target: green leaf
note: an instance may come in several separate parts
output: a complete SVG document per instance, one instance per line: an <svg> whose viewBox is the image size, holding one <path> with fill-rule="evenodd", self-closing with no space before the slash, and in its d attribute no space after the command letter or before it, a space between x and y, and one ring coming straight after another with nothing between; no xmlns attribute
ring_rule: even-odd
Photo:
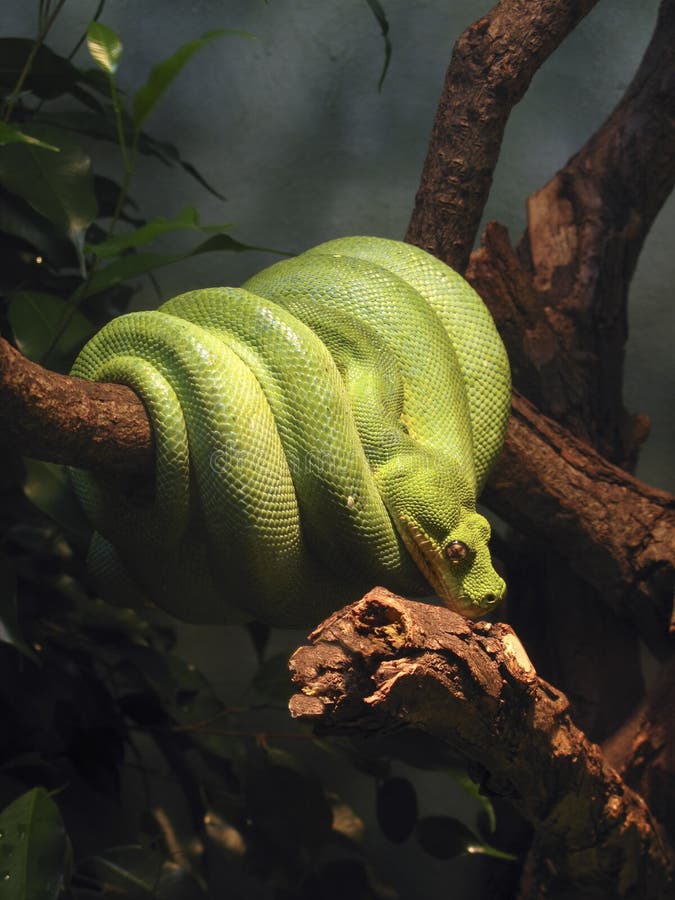
<svg viewBox="0 0 675 900"><path fill-rule="evenodd" d="M26 473L26 479L23 486L26 497L39 509L64 529L68 535L80 541L81 545L86 546L91 535L91 529L75 496L65 467L55 464L26 458L24 462Z"/></svg>
<svg viewBox="0 0 675 900"><path fill-rule="evenodd" d="M378 823L385 837L394 843L403 843L413 831L418 819L418 802L415 787L407 778L397 776L386 779L378 785L376 801L376 811Z"/></svg>
<svg viewBox="0 0 675 900"><path fill-rule="evenodd" d="M110 109L106 109L100 114L92 115L88 112L80 110L64 111L55 117L41 112L39 119L43 123L56 125L61 128L77 132L99 140L104 140L117 144L119 139L115 121ZM141 131L138 141L138 151L145 155L155 157L167 166L178 165L212 194L222 200L226 199L222 193L218 192L193 165L181 157L177 148L171 143L158 140ZM134 135L133 121L122 109L123 131L128 144L132 143Z"/></svg>
<svg viewBox="0 0 675 900"><path fill-rule="evenodd" d="M35 788L21 796L0 813L0 864L2 896L14 900L56 900L62 889L69 856L68 840L58 808L43 788Z"/></svg>
<svg viewBox="0 0 675 900"><path fill-rule="evenodd" d="M489 798L484 795L480 789L480 785L473 780L463 768L452 768L447 771L460 787L476 801L479 803L487 820L488 826L491 833L495 831L496 825L496 818L493 805Z"/></svg>
<svg viewBox="0 0 675 900"><path fill-rule="evenodd" d="M92 82L88 74L80 72L69 60L53 52L50 48L43 44L35 51L35 41L24 38L0 38L0 94L11 95L32 53L32 58L29 71L23 82L22 92L32 93L43 100L51 100L68 93L89 107L101 111L101 106L83 85L99 91L99 86ZM107 98L110 92L109 85L106 78L104 94Z"/></svg>
<svg viewBox="0 0 675 900"><path fill-rule="evenodd" d="M59 297L44 293L29 291L22 291L12 295L8 309L8 316L18 348L27 358L38 362L42 361L62 320L66 307L66 301ZM56 359L70 364L74 355L93 333L94 328L80 312L74 312L50 355L51 363L56 369Z"/></svg>
<svg viewBox="0 0 675 900"><path fill-rule="evenodd" d="M384 52L385 56L383 66L378 83L378 91L381 90L390 63L392 48L388 34L389 30L389 23L383 8L378 0L365 0L380 26L381 32L384 42Z"/></svg>
<svg viewBox="0 0 675 900"><path fill-rule="evenodd" d="M151 630L151 626L139 613L132 609L115 607L98 598L92 601L88 600L83 604L80 600L79 619L78 624L90 634L93 634L98 642L103 643L112 637L117 642L123 637L136 644L146 640Z"/></svg>
<svg viewBox="0 0 675 900"><path fill-rule="evenodd" d="M418 840L423 849L430 855L438 859L448 860L461 854L480 854L507 861L515 861L517 857L480 841L466 825L454 818L443 816L429 816L418 821L416 831Z"/></svg>
<svg viewBox="0 0 675 900"><path fill-rule="evenodd" d="M121 185L114 180L101 175L94 175L94 186L99 212L99 218L112 218L116 209L122 189ZM132 215L132 210L138 211L138 204L125 192L121 210L118 212L119 220L136 227L145 224L145 220L139 216ZM95 224L88 234L91 239L96 240L98 236L101 241L106 239L107 231Z"/></svg>
<svg viewBox="0 0 675 900"><path fill-rule="evenodd" d="M239 252L254 250L285 255L292 255L282 251L244 244L224 234L219 234L208 239L187 252L172 253L154 253L146 252L127 255L114 261L96 273L89 283L73 295L70 302L79 302L85 297L91 296L121 282L150 272L190 257L209 252L220 252L224 251Z"/></svg>
<svg viewBox="0 0 675 900"><path fill-rule="evenodd" d="M252 686L265 702L272 704L276 704L281 708L287 708L288 701L295 690L292 684L288 664L290 652L282 652L273 655L261 663L259 668L252 681Z"/></svg>
<svg viewBox="0 0 675 900"><path fill-rule="evenodd" d="M154 240L161 235L179 230L222 231L232 226L228 224L207 226L200 224L197 211L194 207L186 207L173 219L158 217L151 220L135 230L121 235L117 235L94 245L90 245L86 248L101 258L119 257L125 250L141 246Z"/></svg>
<svg viewBox="0 0 675 900"><path fill-rule="evenodd" d="M250 38L254 36L245 32L228 29L219 29L208 32L201 37L190 41L183 45L171 56L159 63L153 68L147 81L135 94L133 100L133 117L136 128L140 127L154 107L184 66L193 56L214 39L229 35L235 35Z"/></svg>
<svg viewBox="0 0 675 900"><path fill-rule="evenodd" d="M253 646L259 665L261 665L264 659L271 635L271 627L255 620L243 624L243 627L246 631Z"/></svg>
<svg viewBox="0 0 675 900"><path fill-rule="evenodd" d="M0 145L19 142L31 144L53 151L59 152L59 148L36 138L19 130L10 124L4 122L0 122Z"/></svg>
<svg viewBox="0 0 675 900"><path fill-rule="evenodd" d="M100 68L93 68L84 70L78 70L82 82L90 88L100 94L108 100L110 96L110 84L108 76Z"/></svg>
<svg viewBox="0 0 675 900"><path fill-rule="evenodd" d="M22 130L41 141L59 147L61 152L55 153L40 146L16 143L0 147L0 182L11 192L20 196L39 213L53 223L61 232L69 237L78 251L82 250L85 230L96 216L97 208L92 179L90 158L68 134L58 129L45 126L30 126Z"/></svg>
<svg viewBox="0 0 675 900"><path fill-rule="evenodd" d="M118 35L109 27L97 21L92 21L87 30L87 45L92 59L100 69L112 75L117 71L119 61L123 51L123 45Z"/></svg>
<svg viewBox="0 0 675 900"><path fill-rule="evenodd" d="M226 199L223 194L218 191L209 184L201 173L189 162L183 159L174 145L165 141L160 141L142 132L139 141L138 148L141 153L157 157L166 165L179 165L193 178L212 194L222 200Z"/></svg>
<svg viewBox="0 0 675 900"><path fill-rule="evenodd" d="M47 262L54 268L72 268L78 264L71 242L57 231L52 223L37 213L22 199L0 187L0 232L5 235L10 235L32 246L35 250L34 265Z"/></svg>
<svg viewBox="0 0 675 900"><path fill-rule="evenodd" d="M492 845L481 842L474 842L467 845L464 851L469 854L476 854L488 856L499 860L514 862L518 861L518 857L506 851L500 850Z"/></svg>
<svg viewBox="0 0 675 900"><path fill-rule="evenodd" d="M163 863L162 859L152 852L147 852L141 847L129 847L112 848L103 855L90 857L78 869L78 875L86 877L87 881L97 883L99 887L107 892L111 889L123 897L132 900L156 900L157 896L155 889L158 883Z"/></svg>
<svg viewBox="0 0 675 900"><path fill-rule="evenodd" d="M227 712L220 701L209 692L201 692L179 704L167 705L167 710L176 724L184 729L181 733L181 737L188 740L197 748L221 759L231 760L236 754L242 739L228 732L228 717Z"/></svg>
<svg viewBox="0 0 675 900"><path fill-rule="evenodd" d="M23 84L23 90L32 92L43 99L52 99L65 93L69 93L81 77L79 72L69 61L55 53L43 44L38 49L33 58L30 70ZM7 95L13 90L29 56L34 50L34 41L26 38L2 38L0 42L0 90Z"/></svg>
<svg viewBox="0 0 675 900"><path fill-rule="evenodd" d="M0 641L11 645L34 661L38 661L35 653L23 639L20 632L17 613L17 582L16 573L8 558L0 554Z"/></svg>
<svg viewBox="0 0 675 900"><path fill-rule="evenodd" d="M205 896L197 881L179 865L165 859L156 851L140 846L127 846L108 849L103 853L88 858L78 867L77 874L90 884L98 886L103 893L94 896L118 897L122 900L165 900L181 898L185 900L194 900Z"/></svg>
<svg viewBox="0 0 675 900"><path fill-rule="evenodd" d="M146 685L142 690L133 692L125 698L127 712L139 721L145 716L169 717L177 725L184 729L181 733L182 739L190 741L194 746L215 756L229 760L234 756L240 743L239 739L227 733L229 717L223 703L217 698L207 680L195 666L186 662L175 654L140 646L130 646L125 649L125 659L140 675Z"/></svg>
<svg viewBox="0 0 675 900"><path fill-rule="evenodd" d="M476 839L470 829L457 819L445 816L428 816L418 821L416 828L417 839L424 850L434 858L446 860L467 852L467 847L475 843Z"/></svg>

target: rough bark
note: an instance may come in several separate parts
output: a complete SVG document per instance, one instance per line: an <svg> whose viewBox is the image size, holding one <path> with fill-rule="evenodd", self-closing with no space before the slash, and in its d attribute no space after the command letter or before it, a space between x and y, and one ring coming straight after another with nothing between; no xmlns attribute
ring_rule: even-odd
<svg viewBox="0 0 675 900"><path fill-rule="evenodd" d="M643 243L654 219L675 184L675 2L666 0L661 7L655 31L637 72L620 103L599 130L553 179L528 200L528 229L514 253L504 229L494 224L488 227L481 248L473 254L467 275L488 302L509 349L516 385L547 414L593 444L611 459L630 466L649 428L645 417L626 415L621 401L623 354L627 335L626 312L629 284Z"/></svg>
<svg viewBox="0 0 675 900"><path fill-rule="evenodd" d="M152 469L154 462L152 431L145 408L137 395L126 386L91 382L58 374L47 370L25 358L5 340L0 337L0 442L22 454L42 460L101 470L112 473L141 473Z"/></svg>
<svg viewBox="0 0 675 900"><path fill-rule="evenodd" d="M501 0L488 14L467 28L455 45L437 112L413 212L405 239L427 250L462 273L465 269L492 181L505 127L512 108L523 97L535 72L594 5L597 0L542 0L534 4L527 0Z"/></svg>
<svg viewBox="0 0 675 900"><path fill-rule="evenodd" d="M355 604L333 615L310 635L310 643L296 651L291 660L292 675L301 692L290 700L291 713L330 733L396 732L404 726L444 742L454 753L485 770L488 790L508 798L533 825L559 886L574 886L576 897L666 898L672 886L672 862L642 798L628 787L603 756L599 747L589 742L571 720L567 698L537 676L516 634L505 623L472 623L445 609L407 601L379 587Z"/></svg>
<svg viewBox="0 0 675 900"><path fill-rule="evenodd" d="M552 546L578 574L602 592L602 598L620 618L629 620L660 656L672 645L667 638L669 625L675 629L673 594L675 587L675 497L644 484L613 464L551 420L537 412L533 405L515 393L504 448L483 496L487 504L540 546Z"/></svg>
<svg viewBox="0 0 675 900"><path fill-rule="evenodd" d="M488 302L508 347L516 386L544 412L599 449L606 457L631 469L650 426L645 416L628 414L623 408L622 383L628 290L641 247L656 215L675 183L675 2L663 0L653 36L636 75L614 112L566 167L528 201L528 229L515 252L502 226L488 225L480 249L473 253L466 275ZM544 617L545 624L528 647L536 656L545 655L553 662L548 672L573 696L575 714L599 737L633 714L642 682L638 644L624 626L599 610L612 589L593 594L589 586L608 574L605 561L591 549L601 533L621 540L628 556L637 561L643 535L653 536L654 523L616 519L616 533L610 511L627 511L606 462L578 465L571 458L568 491L561 496L544 541L535 544L540 581L527 572L512 617L523 637L529 636L529 619ZM618 605L634 605L630 617L657 655L665 656L669 649L654 633L650 612L639 622L642 599L661 597L657 604L671 602L670 575L658 587L658 572L644 559L651 576L636 592L626 591ZM659 819L673 770L673 759L656 740L659 751L647 751L639 786ZM546 853L536 841L523 876L521 897L567 897L555 885ZM590 541L572 546L580 519L563 526L564 509L588 476L610 488L606 504L597 505L588 494L586 525L581 529ZM520 517L517 507L500 502L526 484L519 474L510 443L493 483L501 488L500 497L486 499L513 523ZM668 733L673 697L670 704L650 704L648 735ZM542 498L534 480L527 476L528 498L537 506ZM674 546L672 523L660 535ZM534 571L532 554L520 565ZM556 446L555 434L548 430L549 450ZM516 414L508 440L518 431ZM532 523L519 523L533 537ZM573 571L566 571L560 550ZM581 561L588 548L593 558ZM598 652L604 662L598 672Z"/></svg>
<svg viewBox="0 0 675 900"><path fill-rule="evenodd" d="M675 846L675 715L675 658L662 671L645 701L632 717L613 735L602 746L609 761L620 773L626 782L643 796L650 798L650 808L654 816L665 828L671 846Z"/></svg>

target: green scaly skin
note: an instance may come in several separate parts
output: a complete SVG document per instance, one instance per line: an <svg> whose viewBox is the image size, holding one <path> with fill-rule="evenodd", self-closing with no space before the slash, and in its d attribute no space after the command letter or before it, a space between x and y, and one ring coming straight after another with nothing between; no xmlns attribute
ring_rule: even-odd
<svg viewBox="0 0 675 900"><path fill-rule="evenodd" d="M181 295L153 312L132 313L112 321L87 344L74 365L73 376L128 384L142 398L153 424L157 453L154 484L130 490L112 480L73 470L74 486L96 530L89 561L104 594L128 605L150 601L183 619L209 623L252 617L272 625L307 626L357 598L377 583L411 596L436 593L444 604L472 618L495 607L506 586L493 569L488 547L490 526L475 509L476 499L503 442L511 394L508 360L489 313L473 289L457 274L425 252L403 243L368 236L334 240L262 271L240 288L204 289Z"/></svg>

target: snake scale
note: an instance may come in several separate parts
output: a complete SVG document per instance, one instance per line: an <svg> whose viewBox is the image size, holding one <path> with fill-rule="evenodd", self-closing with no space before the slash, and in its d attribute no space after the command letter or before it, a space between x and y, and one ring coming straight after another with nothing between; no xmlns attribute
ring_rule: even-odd
<svg viewBox="0 0 675 900"><path fill-rule="evenodd" d="M506 586L493 568L488 547L490 526L476 510L476 498L502 445L510 403L510 375L506 353L487 309L473 289L455 272L419 248L389 239L355 237L336 239L265 269L238 288L201 289L178 296L154 311L130 313L108 323L81 351L71 374L88 379L125 383L142 398L152 423L156 449L155 482L131 488L110 477L72 470L74 487L95 529L89 559L98 583L125 605L148 600L187 621L212 623L252 617L272 625L306 626L355 599L377 583L407 595L432 595L469 618L480 616L501 600Z"/></svg>

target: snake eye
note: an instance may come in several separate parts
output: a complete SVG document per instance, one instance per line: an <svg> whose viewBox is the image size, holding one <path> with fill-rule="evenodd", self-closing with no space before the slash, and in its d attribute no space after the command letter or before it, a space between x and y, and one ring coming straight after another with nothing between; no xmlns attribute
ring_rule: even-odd
<svg viewBox="0 0 675 900"><path fill-rule="evenodd" d="M446 556L453 565L457 565L465 559L468 553L468 549L467 545L460 541L454 540L447 545L445 549Z"/></svg>

